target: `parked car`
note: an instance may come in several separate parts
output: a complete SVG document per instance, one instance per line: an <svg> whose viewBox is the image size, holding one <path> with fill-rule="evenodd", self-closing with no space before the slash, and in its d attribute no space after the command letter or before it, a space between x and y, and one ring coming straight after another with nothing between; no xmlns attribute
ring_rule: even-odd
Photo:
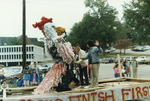
<svg viewBox="0 0 150 101"><path fill-rule="evenodd" d="M150 50L150 46L148 45L146 45L142 47L144 48L142 49L146 50Z"/></svg>
<svg viewBox="0 0 150 101"><path fill-rule="evenodd" d="M115 58L110 58L109 63L115 63Z"/></svg>
<svg viewBox="0 0 150 101"><path fill-rule="evenodd" d="M48 68L42 67L41 65L37 65L35 66L40 69L38 70L43 72L43 73L48 71ZM34 67L34 65L29 65L29 68L33 69Z"/></svg>
<svg viewBox="0 0 150 101"><path fill-rule="evenodd" d="M100 58L99 60L101 63L102 59L102 58Z"/></svg>
<svg viewBox="0 0 150 101"><path fill-rule="evenodd" d="M146 56L140 56L136 58L136 61L139 63L146 63L146 64L150 63L150 57Z"/></svg>
<svg viewBox="0 0 150 101"><path fill-rule="evenodd" d="M105 64L109 63L109 59L107 58L103 58L101 61L101 63L105 63Z"/></svg>
<svg viewBox="0 0 150 101"><path fill-rule="evenodd" d="M132 60L133 62L134 56L127 56L122 59L125 60L125 59L129 61L131 64Z"/></svg>
<svg viewBox="0 0 150 101"><path fill-rule="evenodd" d="M133 51L142 51L142 52L146 50L143 46L135 46L133 49Z"/></svg>
<svg viewBox="0 0 150 101"><path fill-rule="evenodd" d="M18 78L23 76L22 73L23 70L22 66L15 66L11 67L2 68L4 71L4 76L5 78L9 78L13 77L14 78Z"/></svg>
<svg viewBox="0 0 150 101"><path fill-rule="evenodd" d="M115 48L111 47L110 49L106 49L105 52L106 53L110 53L115 51Z"/></svg>
<svg viewBox="0 0 150 101"><path fill-rule="evenodd" d="M118 58L114 58L114 62L113 60L114 63L118 63ZM124 58L125 57L120 57L120 61L122 61Z"/></svg>
<svg viewBox="0 0 150 101"><path fill-rule="evenodd" d="M45 64L41 65L42 67L47 68L48 71L54 64L55 63L48 63L50 64Z"/></svg>
<svg viewBox="0 0 150 101"><path fill-rule="evenodd" d="M104 64L110 63L114 63L115 58L103 58L101 61L101 63L106 63Z"/></svg>
<svg viewBox="0 0 150 101"><path fill-rule="evenodd" d="M8 82L12 84L16 83L16 81L18 78L22 78L23 76L22 72L23 70L22 66L11 66L13 67L8 67L2 68L4 71L4 77L7 81L8 79Z"/></svg>

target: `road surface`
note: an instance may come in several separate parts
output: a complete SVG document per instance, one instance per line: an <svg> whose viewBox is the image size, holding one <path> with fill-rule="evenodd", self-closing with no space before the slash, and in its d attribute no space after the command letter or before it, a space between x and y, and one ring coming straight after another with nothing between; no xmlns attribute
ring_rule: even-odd
<svg viewBox="0 0 150 101"><path fill-rule="evenodd" d="M114 63L108 64L102 64L101 62L99 70L99 80L108 79L114 78L114 73L113 69ZM150 65L143 64L139 64L141 65L138 65L138 69L137 78L149 79L150 81ZM149 97L143 99L133 100L136 101L150 101L150 95ZM131 74L132 72L132 66L131 68Z"/></svg>

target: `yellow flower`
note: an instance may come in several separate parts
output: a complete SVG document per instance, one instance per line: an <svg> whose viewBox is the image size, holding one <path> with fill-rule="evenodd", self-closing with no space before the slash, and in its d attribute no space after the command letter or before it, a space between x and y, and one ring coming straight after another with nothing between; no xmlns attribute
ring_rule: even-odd
<svg viewBox="0 0 150 101"><path fill-rule="evenodd" d="M64 34L65 30L65 28L60 27L56 27L56 31L58 36L60 36Z"/></svg>

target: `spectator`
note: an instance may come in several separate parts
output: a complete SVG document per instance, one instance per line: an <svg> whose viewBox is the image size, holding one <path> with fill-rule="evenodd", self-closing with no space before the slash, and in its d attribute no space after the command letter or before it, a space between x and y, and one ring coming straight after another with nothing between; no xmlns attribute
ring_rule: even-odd
<svg viewBox="0 0 150 101"><path fill-rule="evenodd" d="M131 72L130 65L130 61L129 63L127 59L125 59L123 64L125 68L125 71L126 77L131 77Z"/></svg>
<svg viewBox="0 0 150 101"><path fill-rule="evenodd" d="M78 81L80 80L80 71L79 71L79 65L78 64L76 64L76 61L78 61L80 59L78 58L78 54L77 55L76 48L75 47L73 47L73 52L74 52L75 56L74 55L73 66L72 69L74 74L74 77L78 79ZM78 83L79 83L79 82Z"/></svg>
<svg viewBox="0 0 150 101"><path fill-rule="evenodd" d="M3 81L4 77L4 69L3 71L1 64L0 67L0 81Z"/></svg>
<svg viewBox="0 0 150 101"><path fill-rule="evenodd" d="M136 57L134 57L132 64L133 74L133 78L137 78L137 75L138 63L136 60Z"/></svg>
<svg viewBox="0 0 150 101"><path fill-rule="evenodd" d="M18 78L17 85L17 87L22 87L23 85L23 80L20 78Z"/></svg>
<svg viewBox="0 0 150 101"><path fill-rule="evenodd" d="M28 71L30 75L32 72L31 68L29 68L29 65L25 65L27 66L23 69L23 74L25 74L27 70Z"/></svg>
<svg viewBox="0 0 150 101"><path fill-rule="evenodd" d="M2 91L1 93L3 94L3 89L9 88L9 86L6 81L7 80L3 80L1 87ZM11 90L10 90L6 92L7 95L11 95Z"/></svg>
<svg viewBox="0 0 150 101"><path fill-rule="evenodd" d="M36 74L37 74L39 78L39 69L36 62L34 62L34 68L33 66L32 71L35 70L36 70ZM37 78L38 79L37 84L39 84L39 79Z"/></svg>
<svg viewBox="0 0 150 101"><path fill-rule="evenodd" d="M91 83L89 87L91 88L96 87L98 86L98 82L99 70L100 64L99 57L99 53L102 52L102 48L99 47L99 41L97 40L96 39L95 44L92 40L88 40L90 41L87 41L87 46L89 49L88 54L83 58L82 59L84 60L88 59L90 66L91 64L91 68L90 83Z"/></svg>
<svg viewBox="0 0 150 101"><path fill-rule="evenodd" d="M1 87L1 89L5 89L10 87L9 86L6 81L7 80L3 80Z"/></svg>
<svg viewBox="0 0 150 101"><path fill-rule="evenodd" d="M38 74L37 74L35 69L34 68L32 75L31 73L31 78L30 78L32 86L36 86L38 81Z"/></svg>
<svg viewBox="0 0 150 101"><path fill-rule="evenodd" d="M25 87L29 86L30 75L28 71L26 71L26 73L24 75L24 85Z"/></svg>
<svg viewBox="0 0 150 101"><path fill-rule="evenodd" d="M88 78L87 69L88 61L84 60L84 61L81 59L79 58L83 58L86 54L86 52L85 51L81 49L79 45L77 45L76 48L76 52L78 55L79 60L75 62L78 64L79 64L80 78L81 87L80 85L81 88L84 84L83 75L84 74L86 85L85 89L86 88L87 88L89 84Z"/></svg>
<svg viewBox="0 0 150 101"><path fill-rule="evenodd" d="M123 74L125 74L125 70L123 64L123 59L120 60L120 64L122 75L122 77L126 76Z"/></svg>
<svg viewBox="0 0 150 101"><path fill-rule="evenodd" d="M118 64L116 63L113 69L114 69L114 76L117 77L115 78L120 77L120 72L119 71Z"/></svg>
<svg viewBox="0 0 150 101"><path fill-rule="evenodd" d="M40 71L39 76L39 82L41 83L43 79L42 71Z"/></svg>

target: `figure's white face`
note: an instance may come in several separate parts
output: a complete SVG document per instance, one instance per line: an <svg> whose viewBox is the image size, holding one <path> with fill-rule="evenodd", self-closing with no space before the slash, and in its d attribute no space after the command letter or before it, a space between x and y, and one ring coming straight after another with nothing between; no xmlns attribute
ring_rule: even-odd
<svg viewBox="0 0 150 101"><path fill-rule="evenodd" d="M48 39L52 39L56 37L57 35L57 33L55 29L55 25L52 23L46 23L44 26L44 30L45 34Z"/></svg>

